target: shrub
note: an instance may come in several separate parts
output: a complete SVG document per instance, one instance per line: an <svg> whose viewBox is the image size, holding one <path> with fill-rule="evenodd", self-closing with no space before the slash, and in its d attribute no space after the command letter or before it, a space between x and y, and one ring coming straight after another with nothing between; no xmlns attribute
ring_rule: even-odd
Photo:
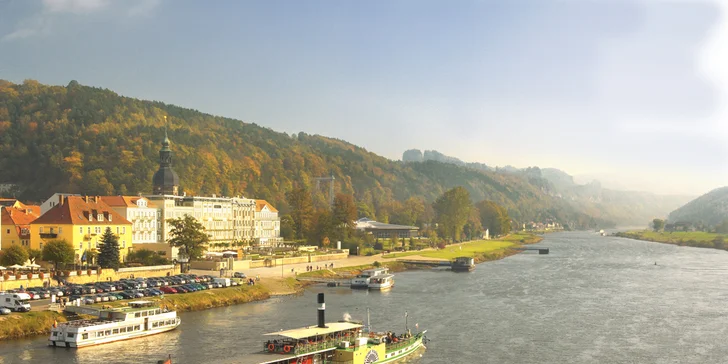
<svg viewBox="0 0 728 364"><path fill-rule="evenodd" d="M39 272L39 277L40 279L44 279L45 278L45 274L43 272Z"/></svg>
<svg viewBox="0 0 728 364"><path fill-rule="evenodd" d="M374 267L381 267L381 263L379 261L375 261L373 264Z"/></svg>
<svg viewBox="0 0 728 364"><path fill-rule="evenodd" d="M437 244L438 249L445 249L446 245L444 242L441 242Z"/></svg>
<svg viewBox="0 0 728 364"><path fill-rule="evenodd" d="M20 279L22 278L22 274L18 273L16 273L15 277L16 279Z"/></svg>
<svg viewBox="0 0 728 364"><path fill-rule="evenodd" d="M87 270L87 275L90 276L92 275L92 270L90 269Z"/></svg>
<svg viewBox="0 0 728 364"><path fill-rule="evenodd" d="M27 273L26 277L27 277L28 280L32 279L33 275L32 273Z"/></svg>
<svg viewBox="0 0 728 364"><path fill-rule="evenodd" d="M6 282L9 278L11 276L7 273L4 273L6 274L3 274L3 278Z"/></svg>

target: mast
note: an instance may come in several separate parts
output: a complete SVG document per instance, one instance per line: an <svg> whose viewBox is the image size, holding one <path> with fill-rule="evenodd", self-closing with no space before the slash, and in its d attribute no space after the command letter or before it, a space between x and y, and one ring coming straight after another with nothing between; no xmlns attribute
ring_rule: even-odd
<svg viewBox="0 0 728 364"><path fill-rule="evenodd" d="M409 312L405 311L405 333L409 332L408 329L408 313Z"/></svg>

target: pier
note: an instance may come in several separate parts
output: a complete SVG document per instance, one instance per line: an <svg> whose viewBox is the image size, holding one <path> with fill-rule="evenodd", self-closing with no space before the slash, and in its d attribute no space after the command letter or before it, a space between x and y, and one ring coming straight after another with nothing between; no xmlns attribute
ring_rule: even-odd
<svg viewBox="0 0 728 364"><path fill-rule="evenodd" d="M517 248L513 248L514 250L527 251L538 251L540 255L541 254L549 254L549 248L547 247L521 247Z"/></svg>

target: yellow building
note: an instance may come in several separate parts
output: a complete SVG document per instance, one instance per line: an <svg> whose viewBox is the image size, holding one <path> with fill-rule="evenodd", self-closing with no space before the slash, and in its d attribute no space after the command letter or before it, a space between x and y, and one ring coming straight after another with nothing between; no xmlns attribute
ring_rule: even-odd
<svg viewBox="0 0 728 364"><path fill-rule="evenodd" d="M6 205L3 203L10 200L0 199L0 249L5 249L16 244L29 248L30 246L30 223L40 216L40 206L25 205L16 200Z"/></svg>
<svg viewBox="0 0 728 364"><path fill-rule="evenodd" d="M98 251L103 233L108 227L119 238L120 254L121 261L125 261L128 254L132 249L132 224L126 219L105 203L97 196L93 197L69 196L59 196L59 203L31 223L31 248L42 249L43 245L49 241L62 239L72 244L76 253L76 262L80 265L84 251L94 249Z"/></svg>

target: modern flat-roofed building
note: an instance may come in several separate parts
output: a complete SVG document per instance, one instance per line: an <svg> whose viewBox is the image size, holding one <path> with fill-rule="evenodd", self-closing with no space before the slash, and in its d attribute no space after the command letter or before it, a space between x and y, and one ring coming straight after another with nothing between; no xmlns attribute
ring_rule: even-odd
<svg viewBox="0 0 728 364"><path fill-rule="evenodd" d="M419 227L413 226L391 224L378 222L367 218L362 218L356 221L356 229L371 233L374 237L387 239L391 238L395 235L400 238L404 238L417 237L418 235Z"/></svg>

